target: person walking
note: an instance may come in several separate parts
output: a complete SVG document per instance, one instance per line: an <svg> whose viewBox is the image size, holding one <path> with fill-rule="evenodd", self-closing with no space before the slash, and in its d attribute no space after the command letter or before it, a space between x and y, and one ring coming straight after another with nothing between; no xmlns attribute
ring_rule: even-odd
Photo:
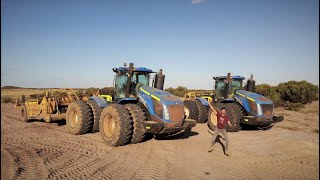
<svg viewBox="0 0 320 180"><path fill-rule="evenodd" d="M213 104L209 103L210 107L215 115L217 116L217 126L215 129L213 136L212 142L209 148L208 152L212 152L212 150L213 150L216 138L219 134L221 134L225 140L225 153L228 157L230 154L228 150L229 140L225 127L227 122L230 127L234 126L230 123L230 119L229 117L226 113L226 109L225 108L221 108L221 110L216 109L211 105Z"/></svg>

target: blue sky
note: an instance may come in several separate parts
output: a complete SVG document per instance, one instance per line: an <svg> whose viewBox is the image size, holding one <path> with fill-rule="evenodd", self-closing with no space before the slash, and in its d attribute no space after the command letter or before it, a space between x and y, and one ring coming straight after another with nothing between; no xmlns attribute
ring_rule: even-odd
<svg viewBox="0 0 320 180"><path fill-rule="evenodd" d="M165 88L181 85L193 89L212 89L212 76L226 75L229 71L234 75L241 75L247 77L253 74L257 84L265 83L273 85L291 80L306 80L319 86L319 1L315 0L173 0L146 1L140 0L131 1L113 0L1 0L1 86L10 85L26 87L68 87L79 88L112 86L113 76L112 68L122 66L124 62L132 62L138 67L144 66L157 71L162 68L166 77Z"/></svg>

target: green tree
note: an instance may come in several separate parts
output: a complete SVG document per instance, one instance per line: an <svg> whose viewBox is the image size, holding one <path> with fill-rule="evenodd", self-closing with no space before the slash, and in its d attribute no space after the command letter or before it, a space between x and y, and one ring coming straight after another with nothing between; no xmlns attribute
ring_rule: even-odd
<svg viewBox="0 0 320 180"><path fill-rule="evenodd" d="M170 87L164 90L168 92L170 92L168 93L174 94L174 90L175 92L174 88Z"/></svg>
<svg viewBox="0 0 320 180"><path fill-rule="evenodd" d="M304 104L309 103L317 99L318 88L319 87L315 85L306 81L287 81L289 82L281 83L280 83L278 87L280 95L282 100L286 102L299 103L300 103Z"/></svg>
<svg viewBox="0 0 320 180"><path fill-rule="evenodd" d="M272 100L273 104L276 106L281 106L283 103L281 96L278 89L278 86L271 86L267 84L259 84L261 85L257 85L255 89L256 89L256 93L260 94Z"/></svg>
<svg viewBox="0 0 320 180"><path fill-rule="evenodd" d="M102 94L113 95L114 93L114 87L105 87L100 89L100 94Z"/></svg>
<svg viewBox="0 0 320 180"><path fill-rule="evenodd" d="M188 91L188 89L187 88L182 86L178 86L175 91L177 96L181 97L185 97L184 96Z"/></svg>
<svg viewBox="0 0 320 180"><path fill-rule="evenodd" d="M91 96L96 93L98 93L96 92L100 89L97 88L91 87L87 89L86 90L83 94L83 95L87 96Z"/></svg>
<svg viewBox="0 0 320 180"><path fill-rule="evenodd" d="M177 86L179 87L175 88L170 87L164 90L176 96L183 97L184 97L184 96L186 92L187 94L188 90L187 88L182 86Z"/></svg>
<svg viewBox="0 0 320 180"><path fill-rule="evenodd" d="M268 96L270 95L271 91L271 86L267 84L259 84L261 85L256 85L255 89L257 93L267 97Z"/></svg>

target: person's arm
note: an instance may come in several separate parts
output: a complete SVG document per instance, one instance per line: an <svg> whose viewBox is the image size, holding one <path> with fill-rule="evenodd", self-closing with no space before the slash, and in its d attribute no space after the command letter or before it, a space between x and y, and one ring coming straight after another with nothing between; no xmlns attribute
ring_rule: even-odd
<svg viewBox="0 0 320 180"><path fill-rule="evenodd" d="M230 127L234 126L229 122L231 121L227 121L227 122Z"/></svg>
<svg viewBox="0 0 320 180"><path fill-rule="evenodd" d="M227 122L230 127L237 126L236 124L232 125L230 122L230 120L227 121Z"/></svg>
<svg viewBox="0 0 320 180"><path fill-rule="evenodd" d="M217 115L217 111L212 105L210 101L209 104L209 105L215 115Z"/></svg>

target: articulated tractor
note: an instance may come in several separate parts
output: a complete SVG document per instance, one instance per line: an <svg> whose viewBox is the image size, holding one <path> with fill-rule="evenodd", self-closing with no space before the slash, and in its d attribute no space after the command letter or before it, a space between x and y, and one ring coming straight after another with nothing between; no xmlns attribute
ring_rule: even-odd
<svg viewBox="0 0 320 180"><path fill-rule="evenodd" d="M162 72L162 68L158 73L144 67L134 68L131 62L129 67L112 68L115 74L114 85L114 97L108 101L102 96L93 96L86 99L80 99L72 89L63 89L62 91L69 96L65 98L48 93L41 99L25 101L16 105L21 106L21 112L22 120L26 122L33 119L45 120L46 122L50 122L65 119L69 132L76 135L100 131L103 139L107 145L114 146L118 146L125 145L129 143L138 143L142 141L147 133L152 134L167 134L184 133L188 134L196 124L195 120L185 118L183 101L179 98L163 90L165 76ZM151 73L156 73L151 84Z"/></svg>
<svg viewBox="0 0 320 180"><path fill-rule="evenodd" d="M130 63L129 67L112 68L115 75L114 82L114 93L113 102L108 102L103 98L99 96L94 96L89 98L88 102L80 101L75 101L70 104L67 110L66 117L66 121L69 131L74 134L83 134L92 131L100 131L103 139L107 145L114 146L124 145L130 143L138 143L143 141L146 133L157 134L169 134L183 132L189 133L192 127L196 126L196 121L189 119L185 119L183 101L177 97L167 92L163 91L164 79L165 77L161 70L157 73L153 79L152 84L150 84L150 73L156 73L149 69L142 67L137 68L133 67L133 63Z"/></svg>
<svg viewBox="0 0 320 180"><path fill-rule="evenodd" d="M252 76L247 80L247 84L243 88L243 81L245 78L241 76L232 76L229 72L227 76L221 76L213 77L215 84L214 83L215 91L213 100L215 106L219 108L226 108L227 114L229 115L231 124L235 125L232 127L226 126L227 131L236 132L240 130L241 126L248 125L254 125L263 128L267 129L273 126L275 123L280 122L284 119L283 116L279 116L274 113L274 106L272 101L268 98L254 92L255 86L255 81ZM216 116L209 107L208 101L203 98L197 98L194 100L184 100L185 110L187 118L195 119L198 122L207 122L208 127L213 130L216 128L217 121Z"/></svg>

